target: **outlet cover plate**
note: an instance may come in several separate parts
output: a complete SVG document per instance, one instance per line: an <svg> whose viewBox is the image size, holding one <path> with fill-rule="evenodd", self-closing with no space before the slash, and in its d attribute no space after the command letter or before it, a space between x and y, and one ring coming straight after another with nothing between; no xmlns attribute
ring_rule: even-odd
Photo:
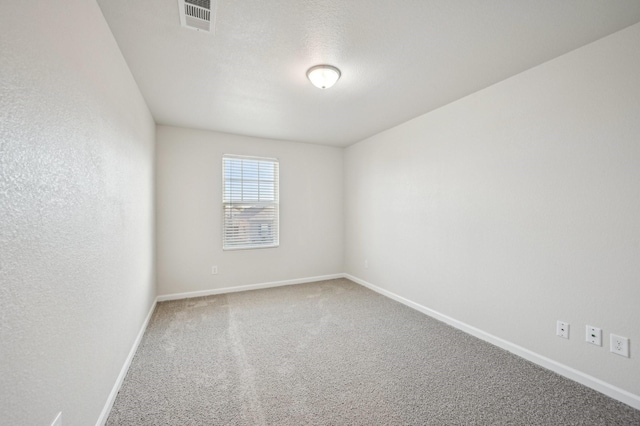
<svg viewBox="0 0 640 426"><path fill-rule="evenodd" d="M597 346L601 346L602 344L602 331L600 328L587 325L586 328L586 340L587 342Z"/></svg>
<svg viewBox="0 0 640 426"><path fill-rule="evenodd" d="M629 339L625 337L619 336L611 333L610 338L610 352L629 358Z"/></svg>
<svg viewBox="0 0 640 426"><path fill-rule="evenodd" d="M569 327L571 325L567 322L562 321L558 320L557 322L556 335L566 339L569 339Z"/></svg>

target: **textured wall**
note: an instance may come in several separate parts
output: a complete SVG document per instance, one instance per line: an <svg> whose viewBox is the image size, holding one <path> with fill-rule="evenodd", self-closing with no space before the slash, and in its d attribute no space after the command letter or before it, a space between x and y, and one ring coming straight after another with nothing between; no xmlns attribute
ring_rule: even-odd
<svg viewBox="0 0 640 426"><path fill-rule="evenodd" d="M318 276L343 272L343 149L309 144L278 141L172 127L157 126L157 238L158 294L163 295ZM280 162L280 247L265 249L222 251L222 224L222 154L235 154L278 158ZM219 275L211 275L211 265L218 265Z"/></svg>
<svg viewBox="0 0 640 426"><path fill-rule="evenodd" d="M49 425L61 410L64 426L95 424L155 296L153 242L153 166L155 125L95 1L70 0L30 2L2 1L0 9L0 201L0 423L8 425Z"/></svg>
<svg viewBox="0 0 640 426"><path fill-rule="evenodd" d="M346 272L472 326L595 377L640 396L640 260L640 32L640 24L631 27L348 148L345 155ZM631 338L631 359L609 353L608 342L610 332ZM586 344L584 339L586 323L603 328L603 348ZM560 318L573 326L570 341L555 337L555 322Z"/></svg>

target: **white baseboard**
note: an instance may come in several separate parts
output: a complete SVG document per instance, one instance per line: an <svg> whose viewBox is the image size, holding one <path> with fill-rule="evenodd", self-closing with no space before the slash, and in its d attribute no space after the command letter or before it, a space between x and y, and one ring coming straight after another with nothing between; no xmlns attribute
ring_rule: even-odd
<svg viewBox="0 0 640 426"><path fill-rule="evenodd" d="M107 420L118 393L121 387L139 345L146 330L157 303L157 297L153 303L143 323L123 366L104 407L96 424L96 426L103 426Z"/></svg>
<svg viewBox="0 0 640 426"><path fill-rule="evenodd" d="M244 291L291 285L341 278L345 278L345 275L341 273L340 274L336 274L303 278L255 284L206 290L171 294L157 296L157 302L183 299L198 297Z"/></svg>
<svg viewBox="0 0 640 426"><path fill-rule="evenodd" d="M390 298L429 316L448 324L464 332L515 354L525 359L563 376L613 398L634 408L640 410L640 396L632 393L553 360L493 335L412 301L349 274L344 274L343 276L380 294Z"/></svg>

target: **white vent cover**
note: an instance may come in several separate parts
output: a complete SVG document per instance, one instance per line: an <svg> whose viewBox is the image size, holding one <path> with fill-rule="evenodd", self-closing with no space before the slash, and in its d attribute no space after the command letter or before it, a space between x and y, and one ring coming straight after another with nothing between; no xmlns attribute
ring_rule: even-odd
<svg viewBox="0 0 640 426"><path fill-rule="evenodd" d="M212 8L213 0L178 0L181 26L199 31L204 31L208 32L212 31L213 26L212 23L215 17L215 9Z"/></svg>

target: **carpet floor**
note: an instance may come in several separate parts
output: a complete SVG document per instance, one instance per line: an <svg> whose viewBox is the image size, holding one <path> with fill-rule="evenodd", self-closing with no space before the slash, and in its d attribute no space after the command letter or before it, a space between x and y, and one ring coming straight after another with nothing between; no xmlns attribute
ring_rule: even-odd
<svg viewBox="0 0 640 426"><path fill-rule="evenodd" d="M158 303L107 421L107 425L635 425L640 425L639 411L440 322L345 279Z"/></svg>

